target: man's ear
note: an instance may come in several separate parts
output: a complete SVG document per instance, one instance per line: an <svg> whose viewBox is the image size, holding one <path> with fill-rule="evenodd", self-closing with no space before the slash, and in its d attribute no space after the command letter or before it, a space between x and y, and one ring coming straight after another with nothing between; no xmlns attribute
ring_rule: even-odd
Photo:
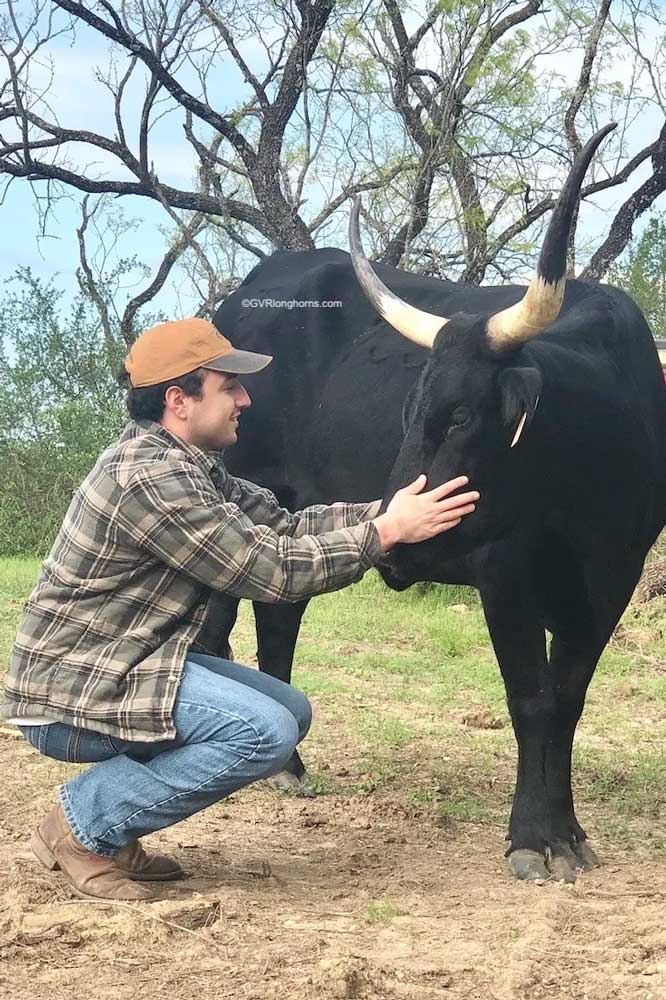
<svg viewBox="0 0 666 1000"><path fill-rule="evenodd" d="M510 437L512 447L518 444L519 440L530 424L537 406L542 387L542 378L539 370L531 367L506 368L499 376L499 382L502 404L502 418Z"/></svg>
<svg viewBox="0 0 666 1000"><path fill-rule="evenodd" d="M184 415L183 406L184 393L180 386L171 385L166 390L164 396L165 408L177 416L180 417Z"/></svg>

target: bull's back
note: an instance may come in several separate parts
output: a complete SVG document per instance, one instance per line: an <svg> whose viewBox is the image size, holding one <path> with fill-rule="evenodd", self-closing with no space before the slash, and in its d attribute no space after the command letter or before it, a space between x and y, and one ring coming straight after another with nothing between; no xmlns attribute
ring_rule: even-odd
<svg viewBox="0 0 666 1000"><path fill-rule="evenodd" d="M216 313L215 322L240 348L273 354L274 362L267 370L244 379L254 403L242 418L238 444L226 455L230 471L269 486L291 507L339 499L360 500L382 495L402 439L402 411L405 400L429 354L383 323L360 289L348 254L335 249L275 254L256 267ZM570 280L567 284L563 309L556 323L530 346L546 368L577 359L588 366L589 381L582 380L582 393L604 381L608 405L626 409L642 426L651 467L644 472L658 484L655 517L666 517L666 400L653 341L644 318L630 298L615 289ZM445 316L461 311L489 315L518 301L525 291L521 286L470 287L377 265L378 274L395 293L418 307Z"/></svg>
<svg viewBox="0 0 666 1000"><path fill-rule="evenodd" d="M358 286L348 254L335 250L275 254L253 270L236 292L223 303L213 320L238 348L272 354L275 361L258 375L243 377L254 404L242 415L238 444L224 456L230 471L268 486L290 507L340 499L361 500L381 495L400 444L402 403L428 354L384 325Z"/></svg>

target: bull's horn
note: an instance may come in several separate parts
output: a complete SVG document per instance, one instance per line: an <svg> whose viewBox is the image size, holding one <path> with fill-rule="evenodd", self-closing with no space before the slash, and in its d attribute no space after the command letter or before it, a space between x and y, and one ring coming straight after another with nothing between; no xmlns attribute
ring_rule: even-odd
<svg viewBox="0 0 666 1000"><path fill-rule="evenodd" d="M534 338L557 318L563 301L566 279L566 255L571 223L582 183L591 160L599 145L606 135L616 128L616 123L610 123L591 137L576 158L566 182L556 204L544 239L535 274L522 300L516 304L490 317L487 324L487 336L492 347L498 350L511 349Z"/></svg>
<svg viewBox="0 0 666 1000"><path fill-rule="evenodd" d="M405 302L397 296L379 279L363 252L360 236L359 225L360 198L356 197L350 217L349 232L350 251L355 272L362 289L375 308L390 325L409 339L423 347L431 348L438 332L448 321L447 319L419 309Z"/></svg>

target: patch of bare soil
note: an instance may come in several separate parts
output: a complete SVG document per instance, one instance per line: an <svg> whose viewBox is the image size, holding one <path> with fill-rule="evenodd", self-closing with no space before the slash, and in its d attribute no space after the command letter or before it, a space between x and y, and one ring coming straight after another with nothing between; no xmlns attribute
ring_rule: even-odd
<svg viewBox="0 0 666 1000"><path fill-rule="evenodd" d="M406 805L408 795L330 795L312 800L281 797L266 787L253 788L145 842L180 859L192 877L170 887L161 901L144 904L107 904L76 900L61 876L41 869L26 845L30 826L52 803L55 789L74 769L46 760L6 731L0 734L0 764L4 778L0 817L0 997L27 1000L125 1000L239 998L250 1000L331 1000L414 1000L480 998L494 1000L662 1000L666 995L666 868L663 864L607 853L605 868L583 876L575 886L520 884L510 879L504 859L502 830L472 825L437 826L427 812ZM603 832L590 825L596 844L604 854Z"/></svg>

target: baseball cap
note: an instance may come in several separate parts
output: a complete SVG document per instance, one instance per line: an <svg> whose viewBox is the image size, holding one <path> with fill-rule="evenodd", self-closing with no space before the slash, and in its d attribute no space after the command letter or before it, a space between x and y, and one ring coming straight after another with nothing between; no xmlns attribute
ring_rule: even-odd
<svg viewBox="0 0 666 1000"><path fill-rule="evenodd" d="M156 385L200 368L206 368L232 374L246 374L260 371L272 360L272 356L236 349L209 320L194 317L160 323L143 332L133 344L125 360L125 367L129 375L131 385L135 388Z"/></svg>

